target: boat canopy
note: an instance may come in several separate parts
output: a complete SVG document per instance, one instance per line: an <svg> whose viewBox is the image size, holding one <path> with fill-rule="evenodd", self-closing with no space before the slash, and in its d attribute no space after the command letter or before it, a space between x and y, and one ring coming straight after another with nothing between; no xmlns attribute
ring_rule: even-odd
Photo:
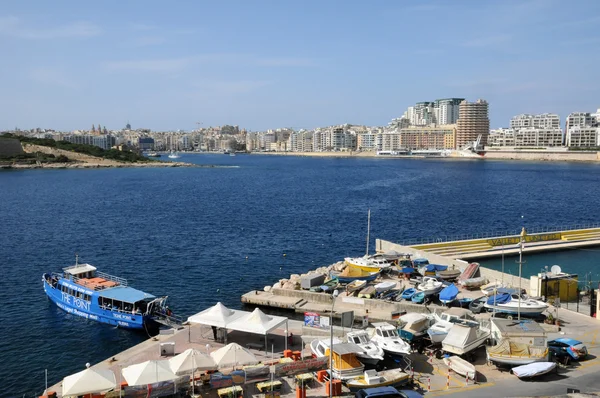
<svg viewBox="0 0 600 398"><path fill-rule="evenodd" d="M339 343L333 345L333 353L340 355L355 354L364 352L364 349L357 345L353 343Z"/></svg>
<svg viewBox="0 0 600 398"><path fill-rule="evenodd" d="M507 293L501 293L494 296L489 297L487 301L488 306L489 305L500 304L505 304L511 301L511 294Z"/></svg>
<svg viewBox="0 0 600 398"><path fill-rule="evenodd" d="M404 267L401 272L406 274L410 274L416 272L414 268L410 267Z"/></svg>
<svg viewBox="0 0 600 398"><path fill-rule="evenodd" d="M63 268L63 271L68 274L76 276L90 272L94 272L98 269L97 268L89 264L85 263L86 264L76 264L76 265Z"/></svg>
<svg viewBox="0 0 600 398"><path fill-rule="evenodd" d="M457 296L459 292L459 291L455 284L451 284L442 290L439 295L440 300L445 301L450 301L454 300Z"/></svg>
<svg viewBox="0 0 600 398"><path fill-rule="evenodd" d="M425 258L416 258L418 259L414 259L413 262L416 265L424 265L429 264L429 261Z"/></svg>
<svg viewBox="0 0 600 398"><path fill-rule="evenodd" d="M105 289L100 292L100 297L108 299L116 300L129 303L134 303L146 299L151 299L155 298L155 296L133 288L124 286L116 286L116 287Z"/></svg>

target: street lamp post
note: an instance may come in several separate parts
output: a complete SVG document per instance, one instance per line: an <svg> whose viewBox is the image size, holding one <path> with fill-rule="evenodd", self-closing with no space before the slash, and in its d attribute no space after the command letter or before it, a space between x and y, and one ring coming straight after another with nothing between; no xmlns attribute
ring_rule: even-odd
<svg viewBox="0 0 600 398"><path fill-rule="evenodd" d="M333 387L332 383L333 379L333 314L335 301L339 293L338 290L334 290L332 296L332 304L330 320L330 339L329 356L330 368L329 391L329 397L332 398L333 396Z"/></svg>
<svg viewBox="0 0 600 398"><path fill-rule="evenodd" d="M519 262L519 283L518 298L519 296L518 303L518 319L520 322L521 318L521 299L522 283L521 279L522 273L522 263L523 265L522 257L524 241L525 241L526 231L525 227L523 227L520 235L520 239Z"/></svg>

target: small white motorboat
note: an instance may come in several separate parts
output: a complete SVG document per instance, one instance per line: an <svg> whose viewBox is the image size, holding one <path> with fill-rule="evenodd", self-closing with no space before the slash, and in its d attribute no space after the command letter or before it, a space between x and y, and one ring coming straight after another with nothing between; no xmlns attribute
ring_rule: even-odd
<svg viewBox="0 0 600 398"><path fill-rule="evenodd" d="M515 375L519 378L531 378L543 375L551 372L556 369L557 364L554 362L537 362L529 364L520 366L511 369L511 373Z"/></svg>
<svg viewBox="0 0 600 398"><path fill-rule="evenodd" d="M346 383L351 392L356 392L363 389L389 386L394 387L399 387L410 382L410 376L400 369L391 369L382 371L369 370L364 372L364 376L359 377L349 381Z"/></svg>
<svg viewBox="0 0 600 398"><path fill-rule="evenodd" d="M476 321L471 311L461 308L454 307L439 315L434 313L433 317L435 322L427 331L432 343L441 343L446 337L449 331L458 320L465 320Z"/></svg>
<svg viewBox="0 0 600 398"><path fill-rule="evenodd" d="M372 324L375 328L375 332L371 339L374 342L388 354L394 356L404 356L410 354L411 348L407 342L400 338L396 327L386 322L380 322Z"/></svg>
<svg viewBox="0 0 600 398"><path fill-rule="evenodd" d="M423 277L423 282L417 286L417 290L422 291L426 295L431 295L439 292L444 288L443 283L432 277Z"/></svg>
<svg viewBox="0 0 600 398"><path fill-rule="evenodd" d="M449 357L444 357L443 360L447 367L451 370L465 377L468 377L469 380L475 380L476 372L475 366L463 359L458 356L451 356Z"/></svg>
<svg viewBox="0 0 600 398"><path fill-rule="evenodd" d="M490 337L491 330L480 326L477 322L461 320L455 323L449 331L446 337L442 342L442 350L457 355L463 355L468 353L485 344L486 340Z"/></svg>
<svg viewBox="0 0 600 398"><path fill-rule="evenodd" d="M418 313L408 313L403 315L399 318L400 328L400 332L399 330L400 337L408 341L413 341L413 339L418 338L424 336L427 330L430 326L432 322L432 317L429 315Z"/></svg>
<svg viewBox="0 0 600 398"><path fill-rule="evenodd" d="M375 289L377 293L381 293L392 289L396 287L397 283L395 282L389 281L385 281L375 285Z"/></svg>
<svg viewBox="0 0 600 398"><path fill-rule="evenodd" d="M383 349L378 346L375 342L372 342L367 332L360 330L359 331L347 332L347 342L356 344L365 351L361 353L357 353L358 358L363 364L373 366L377 365L378 362L384 359L384 353Z"/></svg>
<svg viewBox="0 0 600 398"><path fill-rule="evenodd" d="M460 280L459 283L464 287L468 289L474 289L479 288L484 285L488 283L486 282L488 281L486 277L481 276L479 277L472 278Z"/></svg>
<svg viewBox="0 0 600 398"><path fill-rule="evenodd" d="M512 294L508 293L501 293L489 297L484 305L489 311L495 311L513 315L520 313L521 315L532 316L538 316L550 306L542 301L527 298L515 293Z"/></svg>

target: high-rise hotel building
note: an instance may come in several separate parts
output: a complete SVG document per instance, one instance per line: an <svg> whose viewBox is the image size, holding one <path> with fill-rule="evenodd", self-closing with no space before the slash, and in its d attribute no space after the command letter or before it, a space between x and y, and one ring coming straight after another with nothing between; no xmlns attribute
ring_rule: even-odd
<svg viewBox="0 0 600 398"><path fill-rule="evenodd" d="M456 148L460 149L477 140L478 136L481 135L480 146L486 146L490 128L490 123L488 115L488 102L479 98L476 102L461 101L459 108L459 115L456 128Z"/></svg>

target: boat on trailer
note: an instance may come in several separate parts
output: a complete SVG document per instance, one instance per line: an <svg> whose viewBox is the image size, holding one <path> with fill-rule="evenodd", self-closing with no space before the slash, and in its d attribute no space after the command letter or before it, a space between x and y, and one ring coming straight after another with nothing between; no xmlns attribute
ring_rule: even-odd
<svg viewBox="0 0 600 398"><path fill-rule="evenodd" d="M167 296L158 297L130 287L126 279L118 277L98 271L96 267L86 263L79 265L77 256L75 265L63 268L63 273L44 273L42 277L43 287L46 294L57 306L68 313L88 319L124 328L135 329L143 329L177 322L166 304Z"/></svg>

